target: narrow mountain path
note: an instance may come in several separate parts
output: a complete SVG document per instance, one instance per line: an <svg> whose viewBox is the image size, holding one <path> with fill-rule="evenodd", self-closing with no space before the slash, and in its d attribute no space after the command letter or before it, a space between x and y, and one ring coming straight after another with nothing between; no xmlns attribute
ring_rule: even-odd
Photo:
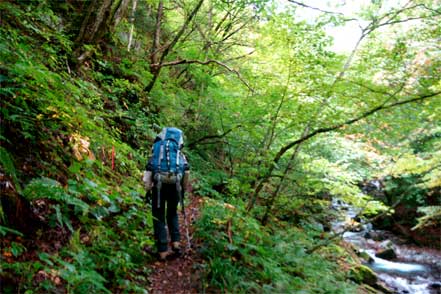
<svg viewBox="0 0 441 294"><path fill-rule="evenodd" d="M152 266L152 273L149 278L150 285L149 293L158 294L186 294L199 293L200 286L200 272L197 268L197 264L201 264L202 260L195 249L196 245L193 237L194 229L192 225L199 216L202 203L202 199L190 194L188 203L185 208L187 221L185 221L181 211L179 211L179 215L181 238L181 243L183 251L182 256L169 258L164 262L155 262ZM188 245L187 234L190 240L190 246Z"/></svg>

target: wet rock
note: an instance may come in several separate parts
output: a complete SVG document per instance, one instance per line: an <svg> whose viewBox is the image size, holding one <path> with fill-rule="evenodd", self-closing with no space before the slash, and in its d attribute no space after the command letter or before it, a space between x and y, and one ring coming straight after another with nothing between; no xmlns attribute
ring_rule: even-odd
<svg viewBox="0 0 441 294"><path fill-rule="evenodd" d="M429 286L429 288L433 289L437 289L440 290L441 288L441 282L433 282L435 283L431 283Z"/></svg>
<svg viewBox="0 0 441 294"><path fill-rule="evenodd" d="M376 285L378 280L377 276L369 267L362 265L358 265L350 270L349 273L349 278L357 283L362 284L366 284L372 286Z"/></svg>
<svg viewBox="0 0 441 294"><path fill-rule="evenodd" d="M371 239L375 241L383 241L385 240L385 236L380 232L376 231L369 231L365 233L364 238L369 239Z"/></svg>
<svg viewBox="0 0 441 294"><path fill-rule="evenodd" d="M363 251L359 251L357 254L359 258L363 259L364 261L368 263L372 263L374 261L373 259L367 252Z"/></svg>
<svg viewBox="0 0 441 294"><path fill-rule="evenodd" d="M383 284L384 283L378 282L375 286L374 284L374 288L380 291L379 293L389 294L393 294L396 293L396 292L392 290Z"/></svg>
<svg viewBox="0 0 441 294"><path fill-rule="evenodd" d="M348 227L350 232L362 232L364 230L361 224L355 220L351 218L346 220L346 227Z"/></svg>
<svg viewBox="0 0 441 294"><path fill-rule="evenodd" d="M388 248L381 250L376 253L375 256L380 258L388 260L392 260L397 258L397 256L393 248Z"/></svg>
<svg viewBox="0 0 441 294"><path fill-rule="evenodd" d="M394 245L394 243L393 242L389 240L386 240L384 241L379 244L381 248L388 249L392 249Z"/></svg>
<svg viewBox="0 0 441 294"><path fill-rule="evenodd" d="M395 293L385 286L379 281L377 276L372 269L366 266L362 265L358 265L349 271L349 278L358 284L365 284L364 289L376 289L375 293L380 294L378 293L390 294ZM371 292L366 292L369 293Z"/></svg>

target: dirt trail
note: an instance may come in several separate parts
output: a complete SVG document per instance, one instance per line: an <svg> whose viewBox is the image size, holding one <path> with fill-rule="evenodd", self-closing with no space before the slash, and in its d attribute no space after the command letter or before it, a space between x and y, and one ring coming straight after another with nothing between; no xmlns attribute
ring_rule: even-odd
<svg viewBox="0 0 441 294"><path fill-rule="evenodd" d="M187 220L187 225L180 210L179 217L181 237L181 241L183 252L182 257L173 257L164 262L155 262L152 266L152 273L149 278L150 286L149 292L155 294L187 294L198 293L200 288L200 281L198 271L194 265L201 263L201 258L196 251L193 239L193 234L194 230L192 224L199 216L202 199L194 196L190 195L190 202L185 208ZM191 243L191 249L188 245L186 234L188 228L189 236Z"/></svg>

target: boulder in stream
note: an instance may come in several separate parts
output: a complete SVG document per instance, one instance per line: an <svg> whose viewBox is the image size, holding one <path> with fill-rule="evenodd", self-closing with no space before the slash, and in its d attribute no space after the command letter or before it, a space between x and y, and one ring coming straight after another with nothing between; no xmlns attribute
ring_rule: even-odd
<svg viewBox="0 0 441 294"><path fill-rule="evenodd" d="M397 258L397 256L393 248L387 248L385 249L379 250L375 255L376 257L388 260L392 260Z"/></svg>
<svg viewBox="0 0 441 294"><path fill-rule="evenodd" d="M373 258L365 251L359 250L357 252L357 256L363 260L368 263L370 263L374 262Z"/></svg>
<svg viewBox="0 0 441 294"><path fill-rule="evenodd" d="M375 241L384 241L386 238L383 233L379 231L374 231L372 230L365 233L364 238L369 239L371 239Z"/></svg>
<svg viewBox="0 0 441 294"><path fill-rule="evenodd" d="M435 283L432 283L428 286L432 289L434 289L441 290L441 282L433 282Z"/></svg>
<svg viewBox="0 0 441 294"><path fill-rule="evenodd" d="M377 290L375 293L383 293L390 294L394 293L394 292L385 286L379 281L377 276L373 270L366 266L362 265L358 265L354 267L349 271L349 278L358 284L365 284L369 286L367 288L371 287Z"/></svg>

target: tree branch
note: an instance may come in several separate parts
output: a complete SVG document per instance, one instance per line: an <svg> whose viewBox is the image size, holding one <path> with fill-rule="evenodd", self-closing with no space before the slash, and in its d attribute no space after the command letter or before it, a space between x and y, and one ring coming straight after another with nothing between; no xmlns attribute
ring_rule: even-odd
<svg viewBox="0 0 441 294"><path fill-rule="evenodd" d="M222 134L218 135L208 135L198 139L190 143L189 143L188 147L189 149L193 149L196 145L208 140L215 139L221 139L228 135L231 132L236 129L241 127L240 123L239 125L236 126L228 130Z"/></svg>
<svg viewBox="0 0 441 294"><path fill-rule="evenodd" d="M159 61L159 64L162 64L165 58L173 47L174 47L181 37L187 28L189 24L198 12L204 1L205 0L200 0L191 12L189 16L187 18L179 31L175 36L171 42L165 49L163 52Z"/></svg>
<svg viewBox="0 0 441 294"><path fill-rule="evenodd" d="M383 103L378 106L367 111L356 117L330 127L316 129L316 130L301 136L300 138L289 143L282 147L279 151L275 156L271 164L263 176L260 179L259 183L254 193L250 197L247 208L247 211L250 211L254 205L257 199L258 194L262 188L264 184L271 176L274 170L277 166L280 160L287 151L296 146L302 143L319 134L334 131L343 127L344 126L352 124L365 118L379 111L384 110L401 105L409 103L421 101L430 98L434 97L441 94L441 91L439 91L412 98L406 100L398 101L393 103L387 104L396 95L390 95ZM307 127L311 126L309 123Z"/></svg>
<svg viewBox="0 0 441 294"><path fill-rule="evenodd" d="M339 12L332 11L326 10L321 9L317 7L311 6L301 2L292 0L288 0L288 2L290 2L299 6L303 6L302 7L314 10L324 13L328 14L332 14L339 15L344 17L345 15L343 13ZM357 19L353 18L347 18L345 17L344 20L347 21L357 21Z"/></svg>
<svg viewBox="0 0 441 294"><path fill-rule="evenodd" d="M387 99L385 103L383 103L376 107L367 111L356 117L330 127L320 128L296 140L289 143L280 149L276 155L273 161L274 163L278 163L282 156L290 149L294 146L303 142L319 134L333 131L342 128L343 126L352 124L365 118L379 111L389 109L397 106L420 101L439 95L441 91L420 96L405 100L399 101L386 105L384 104L390 99Z"/></svg>
<svg viewBox="0 0 441 294"><path fill-rule="evenodd" d="M217 60L210 59L210 60L203 61L197 60L192 60L180 59L182 60L178 60L167 62L160 64L152 64L151 66L157 67L176 66L174 65L185 64L197 64L206 65L214 63L226 69L230 72L233 72L246 87L252 92L254 92L254 89L249 85L247 81L245 81L239 72L226 64Z"/></svg>
<svg viewBox="0 0 441 294"><path fill-rule="evenodd" d="M156 56L159 51L160 45L161 26L161 22L163 13L164 6L163 8L163 2L162 0L158 2L158 7L156 19L155 30L153 38L153 45L151 51L151 59L152 63L156 63L157 62L157 58Z"/></svg>

